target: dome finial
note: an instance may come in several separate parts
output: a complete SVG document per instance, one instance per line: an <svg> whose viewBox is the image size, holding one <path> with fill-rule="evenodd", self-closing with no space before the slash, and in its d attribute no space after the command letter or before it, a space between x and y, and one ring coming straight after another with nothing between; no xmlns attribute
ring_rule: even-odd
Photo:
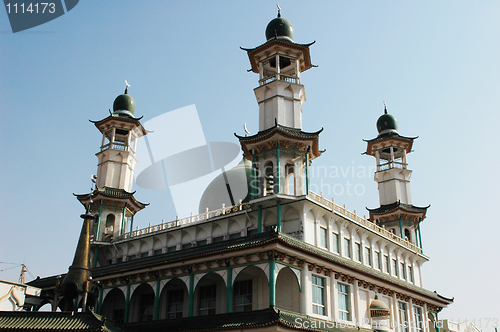
<svg viewBox="0 0 500 332"><path fill-rule="evenodd" d="M277 4L278 12L277 17L280 18L281 16L281 12L280 14L281 10L281 6L280 8L278 1Z"/></svg>
<svg viewBox="0 0 500 332"><path fill-rule="evenodd" d="M125 84L126 86L124 94L128 94L128 87L131 85L129 84L128 84L127 80L125 80Z"/></svg>
<svg viewBox="0 0 500 332"><path fill-rule="evenodd" d="M388 114L387 109L387 105L385 101L383 101L384 107L384 114Z"/></svg>

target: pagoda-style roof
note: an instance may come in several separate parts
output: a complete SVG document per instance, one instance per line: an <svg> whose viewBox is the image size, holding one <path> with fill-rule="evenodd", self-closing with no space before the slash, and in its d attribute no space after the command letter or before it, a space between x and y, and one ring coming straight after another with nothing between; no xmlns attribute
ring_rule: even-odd
<svg viewBox="0 0 500 332"><path fill-rule="evenodd" d="M370 220L378 219L384 216L395 216L406 215L410 219L414 219L419 218L421 222L425 218L426 212L430 205L423 207L413 206L415 205L397 202L389 204L383 205L377 208L373 209L366 208L370 214Z"/></svg>
<svg viewBox="0 0 500 332"><path fill-rule="evenodd" d="M92 120L88 120L92 123L94 123L97 128L102 132L118 123L129 123L130 129L138 128L141 134L137 136L142 136L147 134L147 132L140 122L143 117L136 118L131 115L124 113L114 112L107 117L101 120L96 121Z"/></svg>
<svg viewBox="0 0 500 332"><path fill-rule="evenodd" d="M315 41L307 44L303 44L295 43L287 39L274 37L263 44L254 48L249 49L240 47L242 50L247 51L251 65L251 70L255 73L259 73L259 67L258 60L256 57L260 53L274 47L282 47L286 49L295 50L299 52L299 59L301 60L300 73L313 67L310 57L309 46L313 45Z"/></svg>
<svg viewBox="0 0 500 332"><path fill-rule="evenodd" d="M20 311L0 311L0 331L76 331L80 332L91 331L100 331L121 332L125 331L112 321L91 311L83 313L79 312L74 314L70 312L50 312L36 311L32 312Z"/></svg>
<svg viewBox="0 0 500 332"><path fill-rule="evenodd" d="M382 134L373 139L367 140L362 140L368 143L367 148L365 154L372 155L382 146L383 147L393 145L399 145L405 149L406 153L410 153L412 148L413 142L418 137L406 137L401 135L396 132L389 132Z"/></svg>
<svg viewBox="0 0 500 332"><path fill-rule="evenodd" d="M275 141L280 138L303 142L310 142L311 148L309 152L311 160L321 155L319 149L319 135L323 130L323 128L315 132L305 132L300 129L284 126L276 123L275 126L259 132L257 134L250 136L240 136L236 134L235 135L239 140L245 155L248 160L251 160L250 148L248 147L262 144L266 141ZM302 144L302 149L307 149L306 145ZM296 143L297 148L300 149L297 145Z"/></svg>
<svg viewBox="0 0 500 332"><path fill-rule="evenodd" d="M114 201L122 201L126 204L129 209L135 213L145 208L150 203L143 203L136 200L134 196L135 192L128 192L123 189L114 188L107 187L97 188L91 193L87 194L74 194L81 203L86 206L91 198L94 202L100 199L104 199L108 198Z"/></svg>

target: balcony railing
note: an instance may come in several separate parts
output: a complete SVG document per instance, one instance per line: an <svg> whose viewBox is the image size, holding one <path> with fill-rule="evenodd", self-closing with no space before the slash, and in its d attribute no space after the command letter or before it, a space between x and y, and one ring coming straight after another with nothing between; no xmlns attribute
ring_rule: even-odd
<svg viewBox="0 0 500 332"><path fill-rule="evenodd" d="M164 219L161 224L152 226L150 223L148 227L140 229L138 227L137 230L131 232L125 233L118 237L118 240L128 239L143 235L150 234L166 230L183 227L202 222L212 218L248 209L250 208L250 205L244 204L240 202L240 204L226 208L224 204L223 204L221 209L210 211L208 210L204 213L196 215L191 214L191 216L186 218L178 219L169 222L165 222Z"/></svg>
<svg viewBox="0 0 500 332"><path fill-rule="evenodd" d="M317 194L311 191L310 191L308 196L314 200L320 203L329 208L333 211L337 212L347 218L356 223L364 226L378 233L383 236L392 240L408 248L421 254L423 253L423 250L414 244L409 241L405 240L400 237L373 223L359 216L354 212L354 213L339 205L325 198L324 198L322 194Z"/></svg>
<svg viewBox="0 0 500 332"><path fill-rule="evenodd" d="M274 81L276 80L287 81L285 82L300 84L300 80L299 78L295 76L291 76L279 73L280 74L276 73L276 74L271 75L264 78L259 81L259 85L264 85Z"/></svg>

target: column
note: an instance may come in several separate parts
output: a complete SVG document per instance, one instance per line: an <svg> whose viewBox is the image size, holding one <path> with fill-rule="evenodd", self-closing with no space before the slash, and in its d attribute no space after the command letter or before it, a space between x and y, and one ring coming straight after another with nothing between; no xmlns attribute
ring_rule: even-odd
<svg viewBox="0 0 500 332"><path fill-rule="evenodd" d="M232 273L233 269L232 268L228 268L227 271L227 280L226 284L227 296L227 304L226 311L227 313L231 313L233 308L233 290L232 277Z"/></svg>
<svg viewBox="0 0 500 332"><path fill-rule="evenodd" d="M100 289L99 292L98 309L98 314L102 314L102 311L103 299L104 301L103 296L103 289Z"/></svg>
<svg viewBox="0 0 500 332"><path fill-rule="evenodd" d="M304 263L304 266L301 275L302 276L301 281L302 288L300 296L300 313L305 315L310 314L312 310L311 309L310 305L312 300L311 295L311 294L310 271L308 270L307 263Z"/></svg>
<svg viewBox="0 0 500 332"><path fill-rule="evenodd" d="M188 297L189 295L188 312L188 317L192 317L193 316L194 300L194 276L195 275L191 274L189 276L189 288L188 293L189 291Z"/></svg>
<svg viewBox="0 0 500 332"><path fill-rule="evenodd" d="M160 304L160 280L157 280L156 284L155 303L154 311L154 315L153 319L156 320L160 319L159 318Z"/></svg>
<svg viewBox="0 0 500 332"><path fill-rule="evenodd" d="M262 233L263 229L262 211L262 205L259 205L258 208L258 230L257 228L258 233Z"/></svg>
<svg viewBox="0 0 500 332"><path fill-rule="evenodd" d="M127 288L125 302L125 310L124 319L124 323L128 323L129 318L130 300L130 288L131 288L130 284L126 286L128 287Z"/></svg>
<svg viewBox="0 0 500 332"><path fill-rule="evenodd" d="M280 169L280 154L279 141L277 144L277 153L276 172L276 188L275 193L278 194L281 192L280 183L280 176L281 178ZM277 66L278 68L278 65Z"/></svg>
<svg viewBox="0 0 500 332"><path fill-rule="evenodd" d="M274 256L271 261L269 263L269 296L270 306L274 307L275 305L275 288L276 284L275 279L276 279L275 272L275 265Z"/></svg>
<svg viewBox="0 0 500 332"><path fill-rule="evenodd" d="M281 221L282 223L281 216L281 201L279 200L277 200L277 231L280 232L281 232Z"/></svg>

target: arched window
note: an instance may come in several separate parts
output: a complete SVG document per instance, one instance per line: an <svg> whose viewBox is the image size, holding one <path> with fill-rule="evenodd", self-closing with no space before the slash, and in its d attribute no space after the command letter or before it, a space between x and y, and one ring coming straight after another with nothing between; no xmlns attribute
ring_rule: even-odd
<svg viewBox="0 0 500 332"><path fill-rule="evenodd" d="M286 188L285 193L289 195L295 195L295 182L294 169L294 165L292 164L286 164L285 169L285 182Z"/></svg>
<svg viewBox="0 0 500 332"><path fill-rule="evenodd" d="M404 235L406 240L409 241L411 241L411 234L409 230L409 229L406 228L404 231Z"/></svg>

